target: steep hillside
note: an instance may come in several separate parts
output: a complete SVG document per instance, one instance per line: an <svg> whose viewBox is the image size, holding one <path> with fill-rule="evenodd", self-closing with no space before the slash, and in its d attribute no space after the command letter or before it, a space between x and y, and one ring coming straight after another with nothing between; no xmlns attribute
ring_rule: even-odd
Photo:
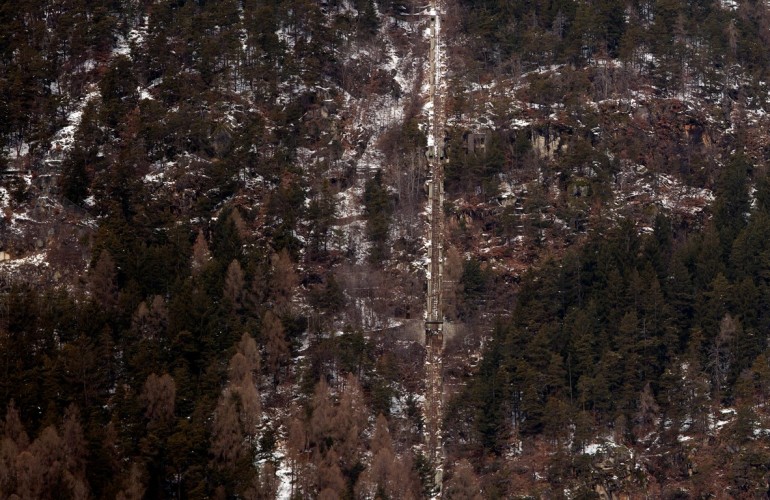
<svg viewBox="0 0 770 500"><path fill-rule="evenodd" d="M429 36L423 3L406 0L212 0L110 1L49 0L0 5L0 323L0 408L6 408L0 445L0 494L32 498L432 498L439 489L424 447L425 348L422 341L427 263L427 180ZM502 0L446 1L442 19L447 125L445 291L444 498L587 497L762 497L767 494L770 372L769 252L770 218L768 79L770 8L762 2L510 2Z"/></svg>

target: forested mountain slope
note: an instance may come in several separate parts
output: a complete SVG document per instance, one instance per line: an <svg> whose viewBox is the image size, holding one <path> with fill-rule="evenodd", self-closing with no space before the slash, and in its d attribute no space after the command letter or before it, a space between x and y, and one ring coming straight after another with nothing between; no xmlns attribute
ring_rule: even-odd
<svg viewBox="0 0 770 500"><path fill-rule="evenodd" d="M432 468L423 454L424 347L420 343L425 277L426 26L421 3L408 0L203 0L117 1L49 0L0 4L0 408L6 409L0 445L0 495L27 498L428 498L436 493ZM770 209L768 93L770 6L752 1L526 2L456 0L447 3L441 27L445 34L448 118L446 316L452 327L446 346L444 438L447 460L443 496L449 498L765 497L768 493L770 358Z"/></svg>

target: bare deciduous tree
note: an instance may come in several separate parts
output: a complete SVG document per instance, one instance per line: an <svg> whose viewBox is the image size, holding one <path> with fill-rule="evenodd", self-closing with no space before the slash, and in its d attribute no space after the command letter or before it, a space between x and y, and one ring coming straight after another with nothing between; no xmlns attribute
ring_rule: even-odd
<svg viewBox="0 0 770 500"><path fill-rule="evenodd" d="M117 274L115 262L110 254L107 250L103 250L100 255L95 267L90 274L89 287L92 296L96 303L106 309L112 309L117 303Z"/></svg>
<svg viewBox="0 0 770 500"><path fill-rule="evenodd" d="M307 460L308 456L307 452L309 441L307 425L299 416L296 415L290 418L288 425L287 454L291 471L291 496L298 494L302 496L309 493L311 478L309 477ZM295 413L299 413L298 409Z"/></svg>
<svg viewBox="0 0 770 500"><path fill-rule="evenodd" d="M17 409L13 400L11 400L8 406L3 426L4 436L13 441L20 450L26 449L29 444L29 439L22 423Z"/></svg>
<svg viewBox="0 0 770 500"><path fill-rule="evenodd" d="M290 311L291 301L299 281L296 270L296 266L291 259L287 250L283 249L280 253L275 254L271 257L272 273L270 284L275 311L279 314Z"/></svg>
<svg viewBox="0 0 770 500"><path fill-rule="evenodd" d="M259 469L259 473L252 481L252 485L243 493L243 498L247 500L269 500L277 498L278 488L278 482L276 476L276 470L274 465L268 461L263 464Z"/></svg>
<svg viewBox="0 0 770 500"><path fill-rule="evenodd" d="M237 346L237 351L244 355L249 364L251 372L258 372L260 368L260 357L258 348L255 340L248 332L244 332Z"/></svg>
<svg viewBox="0 0 770 500"><path fill-rule="evenodd" d="M277 382L278 374L280 366L289 358L289 345L285 337L285 332L280 319L270 311L267 311L263 317L262 326L262 334L265 340L265 347L267 355L268 370Z"/></svg>
<svg viewBox="0 0 770 500"><path fill-rule="evenodd" d="M146 406L145 415L149 420L151 425L167 423L173 418L174 413L176 390L176 385L172 377L168 373L159 376L152 372L148 377L144 385L143 391L140 397Z"/></svg>
<svg viewBox="0 0 770 500"><path fill-rule="evenodd" d="M241 352L237 352L232 359L229 366L229 371L230 381L226 390L234 396L238 398L239 406L238 408L239 420L246 437L252 439L256 436L257 428L261 414L261 403L259 397L253 372L255 367Z"/></svg>
<svg viewBox="0 0 770 500"><path fill-rule="evenodd" d="M375 498L379 495L383 495L388 498L414 498L414 483L411 470L405 469L400 465L410 462L406 460L400 460L395 454L386 418L381 413L377 419L374 435L371 442L372 459L370 465L361 475L355 489L358 496L362 498Z"/></svg>
<svg viewBox="0 0 770 500"><path fill-rule="evenodd" d="M465 500L467 499L478 500L482 499L480 484L471 464L466 459L462 459L454 468L453 475L451 479L447 482L444 493L444 498L451 499L460 499Z"/></svg>
<svg viewBox="0 0 770 500"><path fill-rule="evenodd" d="M261 404L256 384L255 373L259 365L256 344L251 336L245 333L236 345L237 351L229 363L228 372L228 383L219 399L213 421L211 445L211 451L220 467L233 467L243 458L248 456L253 452L256 441L261 414Z"/></svg>
<svg viewBox="0 0 770 500"><path fill-rule="evenodd" d="M653 429L657 418L660 412L660 408L655 399L649 382L646 383L639 399L639 407L635 418L636 424L633 430L634 435L639 439L643 437Z"/></svg>
<svg viewBox="0 0 770 500"><path fill-rule="evenodd" d="M80 414L76 405L72 404L66 409L61 429L62 438L65 456L65 467L70 475L84 486L85 480L85 470L87 455L88 455L87 444L80 421Z"/></svg>
<svg viewBox="0 0 770 500"><path fill-rule="evenodd" d="M718 401L721 396L721 390L731 366L733 355L731 345L740 327L739 323L730 314L726 314L720 322L719 330L709 351L708 362L708 367L711 371L716 400Z"/></svg>
<svg viewBox="0 0 770 500"><path fill-rule="evenodd" d="M192 250L191 266L193 275L199 274L200 272L211 259L211 253L207 242L202 230L199 230L197 237Z"/></svg>
<svg viewBox="0 0 770 500"><path fill-rule="evenodd" d="M319 492L318 499L328 499L328 500L341 498L345 491L347 486L346 482L338 463L339 459L336 452L332 449L323 457L318 465L316 482Z"/></svg>
<svg viewBox="0 0 770 500"><path fill-rule="evenodd" d="M116 500L140 500L144 498L145 488L143 481L143 472L141 466L135 463L131 467L130 474L126 480L124 489L116 495Z"/></svg>
<svg viewBox="0 0 770 500"><path fill-rule="evenodd" d="M240 264L235 258L229 265L226 274L223 295L224 298L229 301L233 312L236 312L242 308L244 300L244 274Z"/></svg>
<svg viewBox="0 0 770 500"><path fill-rule="evenodd" d="M211 451L214 456L216 461L225 466L235 464L243 455L245 451L243 447L244 437L238 416L237 404L232 394L227 393L220 398L214 415L211 444Z"/></svg>
<svg viewBox="0 0 770 500"><path fill-rule="evenodd" d="M143 340L158 340L164 333L168 324L168 310L164 298L159 295L155 295L150 303L149 308L146 302L140 303L132 317L132 327L135 333Z"/></svg>

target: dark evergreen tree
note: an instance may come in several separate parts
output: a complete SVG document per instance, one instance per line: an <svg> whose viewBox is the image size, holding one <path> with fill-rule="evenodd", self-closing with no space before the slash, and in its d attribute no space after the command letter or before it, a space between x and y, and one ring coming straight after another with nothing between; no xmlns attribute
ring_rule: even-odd
<svg viewBox="0 0 770 500"><path fill-rule="evenodd" d="M389 256L389 248L388 241L393 205L392 200L383 179L382 170L377 170L372 178L365 183L363 202L364 206L364 212L367 222L367 237L372 245L369 258L372 263L380 263Z"/></svg>

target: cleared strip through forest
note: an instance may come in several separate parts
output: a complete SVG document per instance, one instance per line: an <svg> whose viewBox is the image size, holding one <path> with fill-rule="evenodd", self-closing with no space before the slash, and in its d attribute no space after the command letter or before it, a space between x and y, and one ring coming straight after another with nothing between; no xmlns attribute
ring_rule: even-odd
<svg viewBox="0 0 770 500"><path fill-rule="evenodd" d="M438 0L431 0L429 15L430 22L429 85L430 90L428 140L428 162L429 176L428 180L429 210L429 259L425 331L426 345L426 389L425 412L427 427L427 444L429 456L436 469L436 484L439 489L438 498L441 494L444 456L441 438L441 428L443 400L443 312L442 303L443 243L443 207L444 185L443 172L445 124L441 81L440 22L441 7Z"/></svg>

